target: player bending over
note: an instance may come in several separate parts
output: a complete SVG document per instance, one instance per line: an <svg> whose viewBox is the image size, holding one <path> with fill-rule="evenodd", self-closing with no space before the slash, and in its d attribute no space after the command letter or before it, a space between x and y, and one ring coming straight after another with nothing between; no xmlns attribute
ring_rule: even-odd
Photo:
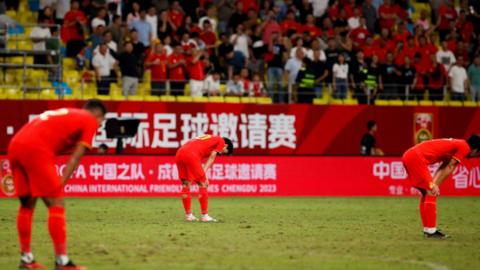
<svg viewBox="0 0 480 270"><path fill-rule="evenodd" d="M37 198L41 198L48 208L48 229L54 247L55 257L55 270L80 270L85 268L77 266L67 257L66 228L63 187L72 174L85 152L91 148L91 143L99 125L103 120L106 113L106 107L98 100L88 100L83 109L65 108L44 112L21 128L9 144L8 153L14 180L16 191L21 203L17 218L17 226L21 252L20 269L39 269L44 267L35 262L31 249L31 234L32 220ZM56 156L74 149L61 177L57 175L56 166Z"/></svg>
<svg viewBox="0 0 480 270"><path fill-rule="evenodd" d="M182 181L182 200L186 215L185 219L188 221L197 221L198 219L192 214L191 207L191 201L190 186L193 181L199 185L199 204L200 202L202 216L200 220L204 222L216 222L216 220L208 215L208 191L207 193L208 181L206 178L206 172L213 163L218 154L232 154L233 150L233 145L230 139L211 135L203 135L189 141L181 147L176 154L176 162L180 180ZM204 164L201 163L206 160Z"/></svg>
<svg viewBox="0 0 480 270"><path fill-rule="evenodd" d="M436 229L436 200L440 193L439 187L444 181L453 171L456 165L460 163L467 157L472 157L477 156L480 152L480 136L476 135L472 135L467 141L456 139L438 139L423 142L407 150L403 156L403 162L408 174L411 185L421 192L421 196L419 208L424 229L424 236L430 238L443 238L447 236ZM433 164L438 162L442 163L432 178L427 165Z"/></svg>

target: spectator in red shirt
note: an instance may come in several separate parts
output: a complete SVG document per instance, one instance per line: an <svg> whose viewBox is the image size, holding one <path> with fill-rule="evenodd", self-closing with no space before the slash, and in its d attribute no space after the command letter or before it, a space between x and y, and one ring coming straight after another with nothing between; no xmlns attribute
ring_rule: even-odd
<svg viewBox="0 0 480 270"><path fill-rule="evenodd" d="M380 28L383 29L385 28L390 30L391 29L395 26L396 21L398 18L397 12L397 8L392 4L391 0L385 0L383 4L379 7L378 11L380 20L379 21Z"/></svg>
<svg viewBox="0 0 480 270"><path fill-rule="evenodd" d="M182 46L176 45L172 54L168 58L168 62L167 66L169 71L170 91L172 95L182 95L185 87L185 73L186 61L183 52Z"/></svg>
<svg viewBox="0 0 480 270"><path fill-rule="evenodd" d="M322 34L322 30L315 25L315 18L313 15L309 14L306 18L306 23L307 24L303 25L301 32L303 33L308 32L311 37L315 38L317 37L321 37Z"/></svg>
<svg viewBox="0 0 480 270"><path fill-rule="evenodd" d="M380 37L379 37L375 39L374 40L373 46L379 48L381 44L385 44L383 45L388 51L392 51L395 49L396 45L391 38L390 31L387 29L385 28L381 30Z"/></svg>
<svg viewBox="0 0 480 270"><path fill-rule="evenodd" d="M281 29L282 29L280 25L275 19L275 15L273 11L269 11L264 22L262 26L264 30L262 39L265 44L267 44L270 42L272 34L275 33L281 33Z"/></svg>
<svg viewBox="0 0 480 270"><path fill-rule="evenodd" d="M84 40L85 40L83 31L83 27L87 24L87 19L85 15L79 8L79 1L72 1L71 6L71 10L65 14L64 21L61 33L62 39L66 44L68 57L75 57L82 49L85 45Z"/></svg>
<svg viewBox="0 0 480 270"><path fill-rule="evenodd" d="M359 27L356 28L351 31L350 30L349 36L351 39L353 43L353 47L357 49L362 48L365 44L367 38L370 37L370 33L367 28L366 25L366 19L363 17L360 18L360 23Z"/></svg>
<svg viewBox="0 0 480 270"><path fill-rule="evenodd" d="M405 62L405 58L408 57L412 63L415 53L417 52L417 48L415 45L414 39L411 35L407 40L406 45L405 44L401 50L402 51L397 51L396 55L395 64L399 66L403 66Z"/></svg>
<svg viewBox="0 0 480 270"><path fill-rule="evenodd" d="M429 65L430 57L430 55L436 55L437 49L437 47L433 44L429 42L427 42L427 40L426 36L422 35L421 35L418 40L418 45L416 49L416 53L420 55L420 61L422 65L427 66Z"/></svg>
<svg viewBox="0 0 480 270"><path fill-rule="evenodd" d="M362 46L361 47L361 51L363 52L363 56L367 59L371 59L374 54L374 52L375 48L372 46L373 42L373 38L371 37L367 37L364 45Z"/></svg>
<svg viewBox="0 0 480 270"><path fill-rule="evenodd" d="M407 40L410 35L410 34L406 26L405 22L400 22L398 25L398 29L393 35L393 40L395 43L402 42L406 44L407 42ZM411 61L413 59L412 57Z"/></svg>
<svg viewBox="0 0 480 270"><path fill-rule="evenodd" d="M468 21L467 18L465 10L461 10L457 21L455 27L462 38L466 43L470 43L472 40L472 36L474 32L474 28L472 23L469 19Z"/></svg>
<svg viewBox="0 0 480 270"><path fill-rule="evenodd" d="M239 2L242 2L243 10L244 13L251 9L255 10L257 12L259 11L259 7L256 0L239 0Z"/></svg>
<svg viewBox="0 0 480 270"><path fill-rule="evenodd" d="M451 1L445 0L444 0L443 4L440 5L438 13L439 13L439 19L438 28L441 40L444 41L450 30L452 27L452 23L454 23L457 18L457 13Z"/></svg>
<svg viewBox="0 0 480 270"><path fill-rule="evenodd" d="M171 4L170 11L168 12L168 16L171 21L175 26L177 29L181 26L185 16L183 10L180 5L179 2L180 1L175 1Z"/></svg>
<svg viewBox="0 0 480 270"><path fill-rule="evenodd" d="M435 56L431 54L430 59L430 67L428 71L428 78L429 100L444 100L444 86L446 83L446 78L447 74L446 70L443 65L438 63Z"/></svg>
<svg viewBox="0 0 480 270"><path fill-rule="evenodd" d="M416 99L423 99L423 97L428 81L428 73L430 62L424 63L422 63L421 55L418 52L414 57L413 66L415 69L415 78L413 87L411 93Z"/></svg>
<svg viewBox="0 0 480 270"><path fill-rule="evenodd" d="M189 82L190 88L190 96L195 97L203 96L204 90L204 86L205 74L204 70L208 63L208 54L206 51L193 49L191 51L191 57L189 61L187 66L190 80Z"/></svg>
<svg viewBox="0 0 480 270"><path fill-rule="evenodd" d="M161 43L157 43L154 49L148 56L145 62L145 67L150 68L151 72L151 95L164 95L166 90L167 70L167 65L168 63L166 54Z"/></svg>
<svg viewBox="0 0 480 270"><path fill-rule="evenodd" d="M215 33L212 30L212 26L211 24L208 20L203 23L203 29L204 29L200 35L200 39L204 42L209 55L211 58L214 54L216 45L216 41L217 41Z"/></svg>
<svg viewBox="0 0 480 270"><path fill-rule="evenodd" d="M287 13L286 19L281 23L282 32L283 34L292 33L300 33L301 31L301 24L296 21L295 14L292 10L289 10Z"/></svg>

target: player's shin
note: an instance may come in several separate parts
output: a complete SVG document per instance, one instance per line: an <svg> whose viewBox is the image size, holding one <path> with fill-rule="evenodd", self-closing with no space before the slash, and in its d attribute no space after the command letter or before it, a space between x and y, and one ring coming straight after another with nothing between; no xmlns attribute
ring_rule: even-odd
<svg viewBox="0 0 480 270"><path fill-rule="evenodd" d="M422 224L425 229L426 225L426 222L425 207L425 196L422 195L420 198L419 207L420 216L422 221Z"/></svg>
<svg viewBox="0 0 480 270"><path fill-rule="evenodd" d="M186 214L189 215L192 213L191 208L191 197L190 188L184 186L182 189L181 193L182 195L182 201Z"/></svg>
<svg viewBox="0 0 480 270"><path fill-rule="evenodd" d="M207 187L200 187L199 190L199 201L202 215L204 215L208 214L208 194Z"/></svg>
<svg viewBox="0 0 480 270"><path fill-rule="evenodd" d="M19 239L20 247L22 254L27 254L25 255L31 254L31 240L32 222L34 210L33 208L28 208L20 207L18 212L17 219L17 227ZM32 257L32 261L34 256L27 256Z"/></svg>
<svg viewBox="0 0 480 270"><path fill-rule="evenodd" d="M63 206L50 206L48 209L48 228L54 247L57 263L61 264L65 264L68 262L68 258L66 255L66 231L65 210Z"/></svg>
<svg viewBox="0 0 480 270"><path fill-rule="evenodd" d="M429 233L434 233L436 230L436 204L437 196L427 195L425 196L424 209L425 222L424 225L424 232Z"/></svg>

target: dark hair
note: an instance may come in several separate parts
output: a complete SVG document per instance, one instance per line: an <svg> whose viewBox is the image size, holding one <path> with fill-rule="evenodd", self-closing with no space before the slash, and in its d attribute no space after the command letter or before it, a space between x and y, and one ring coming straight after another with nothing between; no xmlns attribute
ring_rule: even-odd
<svg viewBox="0 0 480 270"><path fill-rule="evenodd" d="M367 122L367 127L369 131L376 125L376 122L373 120L371 120Z"/></svg>
<svg viewBox="0 0 480 270"><path fill-rule="evenodd" d="M467 142L471 150L471 151L476 150L480 150L480 136L476 134L472 134L468 139Z"/></svg>
<svg viewBox="0 0 480 270"><path fill-rule="evenodd" d="M112 2L108 3L107 7L109 11L116 11L118 7L116 3L115 2Z"/></svg>
<svg viewBox="0 0 480 270"><path fill-rule="evenodd" d="M223 139L225 143L227 146L228 153L226 154L230 155L233 154L233 144L231 140L229 138L223 137Z"/></svg>
<svg viewBox="0 0 480 270"><path fill-rule="evenodd" d="M104 116L107 112L107 110L103 102L97 99L89 99L85 104L83 107L85 110L100 110Z"/></svg>
<svg viewBox="0 0 480 270"><path fill-rule="evenodd" d="M103 149L108 150L108 146L104 143L100 144L98 148L101 149Z"/></svg>

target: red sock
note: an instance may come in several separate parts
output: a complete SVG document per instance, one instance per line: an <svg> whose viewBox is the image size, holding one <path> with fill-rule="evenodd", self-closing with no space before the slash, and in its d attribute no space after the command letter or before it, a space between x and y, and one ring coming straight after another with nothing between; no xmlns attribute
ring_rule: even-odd
<svg viewBox="0 0 480 270"><path fill-rule="evenodd" d="M199 190L199 202L201 207L201 211L202 215L204 215L208 213L208 192L206 187L200 187Z"/></svg>
<svg viewBox="0 0 480 270"><path fill-rule="evenodd" d="M425 196L423 196L420 198L419 209L421 218L423 227L428 227L424 224L426 224L425 209L424 204L425 200Z"/></svg>
<svg viewBox="0 0 480 270"><path fill-rule="evenodd" d="M436 196L426 195L425 197L424 208L424 212L425 220L424 227L431 228L435 228L436 226L436 202L437 198Z"/></svg>
<svg viewBox="0 0 480 270"><path fill-rule="evenodd" d="M53 206L48 208L48 227L51 238L53 243L56 256L62 255L66 255L66 230L65 211L64 207L60 206Z"/></svg>
<svg viewBox="0 0 480 270"><path fill-rule="evenodd" d="M21 252L26 253L32 252L31 251L31 240L32 222L34 210L33 208L26 208L20 207L17 216L17 227L20 245Z"/></svg>
<svg viewBox="0 0 480 270"><path fill-rule="evenodd" d="M190 189L187 187L183 187L181 192L182 196L182 201L186 214L191 214L191 196Z"/></svg>

